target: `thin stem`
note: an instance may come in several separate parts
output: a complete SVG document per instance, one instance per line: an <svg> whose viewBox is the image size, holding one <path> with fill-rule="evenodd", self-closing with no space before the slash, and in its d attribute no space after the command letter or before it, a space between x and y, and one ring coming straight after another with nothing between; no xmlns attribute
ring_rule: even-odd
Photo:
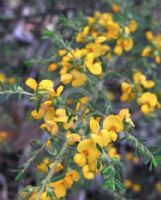
<svg viewBox="0 0 161 200"><path fill-rule="evenodd" d="M138 149L144 149L144 150L146 154L149 158L149 159L154 160L154 156L153 155L149 150L150 149L146 148L146 146L139 141L138 140L138 139L129 133L127 132L125 132L125 133L129 139L130 140L134 142L137 148L138 146Z"/></svg>
<svg viewBox="0 0 161 200"><path fill-rule="evenodd" d="M23 91L18 90L14 91L8 90L3 90L5 91L0 91L0 95L4 95L13 94L19 94L24 95L33 96L33 94L22 90Z"/></svg>

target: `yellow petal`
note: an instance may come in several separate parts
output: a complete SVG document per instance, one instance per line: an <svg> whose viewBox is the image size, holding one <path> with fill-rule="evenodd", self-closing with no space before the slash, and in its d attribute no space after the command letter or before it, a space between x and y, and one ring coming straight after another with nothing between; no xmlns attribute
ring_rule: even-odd
<svg viewBox="0 0 161 200"><path fill-rule="evenodd" d="M91 64L90 63L86 65L90 72L95 75L100 75L102 72L102 67L100 62L95 62L97 63Z"/></svg>
<svg viewBox="0 0 161 200"><path fill-rule="evenodd" d="M103 140L101 136L102 135L95 134L91 134L91 137L93 141L97 144L99 144L102 148L103 146Z"/></svg>
<svg viewBox="0 0 161 200"><path fill-rule="evenodd" d="M86 139L82 140L78 145L77 148L78 152L82 152L87 150L91 148L94 144L95 143L91 140L93 139Z"/></svg>
<svg viewBox="0 0 161 200"><path fill-rule="evenodd" d="M68 74L70 73L66 74L62 74L60 78L61 82L66 85L67 84L69 84L72 80L72 74Z"/></svg>
<svg viewBox="0 0 161 200"><path fill-rule="evenodd" d="M51 121L55 119L55 111L53 107L49 107L49 109L48 107L45 113L44 120L44 121L51 120Z"/></svg>
<svg viewBox="0 0 161 200"><path fill-rule="evenodd" d="M41 90L49 90L53 89L54 84L53 81L49 80L42 80L39 84L39 85L38 89Z"/></svg>
<svg viewBox="0 0 161 200"><path fill-rule="evenodd" d="M28 78L25 83L26 85L35 91L36 90L38 85L36 81L32 78Z"/></svg>
<svg viewBox="0 0 161 200"><path fill-rule="evenodd" d="M86 161L86 156L82 153L77 153L74 157L74 162L80 167L84 166L85 165L87 160Z"/></svg>
<svg viewBox="0 0 161 200"><path fill-rule="evenodd" d="M81 138L79 134L70 134L66 136L67 142L69 145L72 145L76 143L76 142L80 142L80 141Z"/></svg>
<svg viewBox="0 0 161 200"><path fill-rule="evenodd" d="M95 42L97 43L101 43L106 41L108 39L104 36L101 36L97 37L97 38Z"/></svg>
<svg viewBox="0 0 161 200"><path fill-rule="evenodd" d="M56 92L56 96L60 96L64 89L64 87L65 86L61 85L57 88Z"/></svg>
<svg viewBox="0 0 161 200"><path fill-rule="evenodd" d="M72 86L75 87L79 87L83 85L84 85L84 84L86 80L86 75L85 74L80 72L77 70L73 70L71 71L72 77Z"/></svg>
<svg viewBox="0 0 161 200"><path fill-rule="evenodd" d="M86 179L90 180L94 178L94 173L90 172L89 169L88 165L85 165L82 169L83 175Z"/></svg>
<svg viewBox="0 0 161 200"><path fill-rule="evenodd" d="M59 66L55 63L51 63L48 67L48 71L50 72L54 72L57 68Z"/></svg>
<svg viewBox="0 0 161 200"><path fill-rule="evenodd" d="M100 154L99 150L97 148L95 144L94 146L91 146L93 147L89 149L87 158L89 162L93 162L93 161L97 160Z"/></svg>
<svg viewBox="0 0 161 200"><path fill-rule="evenodd" d="M103 143L103 147L106 147L110 142L110 136L109 132L105 129L102 129L101 132L102 139Z"/></svg>
<svg viewBox="0 0 161 200"><path fill-rule="evenodd" d="M123 129L124 128L123 123L121 119L118 115L108 115L110 116L106 117L103 123L103 128L109 130L107 131L112 131L121 132Z"/></svg>
<svg viewBox="0 0 161 200"><path fill-rule="evenodd" d="M123 51L122 47L118 45L114 48L114 53L119 56L122 55Z"/></svg>
<svg viewBox="0 0 161 200"><path fill-rule="evenodd" d="M56 117L55 116L55 121L60 122L65 122L63 123L67 122L68 118L68 116L66 114L66 109L60 108L58 109L57 109L55 113Z"/></svg>
<svg viewBox="0 0 161 200"><path fill-rule="evenodd" d="M110 138L110 139L113 143L114 142L117 140L118 136L116 132L112 131L109 132Z"/></svg>
<svg viewBox="0 0 161 200"><path fill-rule="evenodd" d="M86 62L92 64L94 60L94 53L88 53L86 57Z"/></svg>
<svg viewBox="0 0 161 200"><path fill-rule="evenodd" d="M99 125L98 121L93 118L91 118L89 123L90 125L90 129L92 132L93 133L98 133L99 131Z"/></svg>
<svg viewBox="0 0 161 200"><path fill-rule="evenodd" d="M31 112L31 116L35 119L39 119L43 117L44 113L44 110L40 107L38 110L38 112L36 109Z"/></svg>
<svg viewBox="0 0 161 200"><path fill-rule="evenodd" d="M62 198L66 196L66 187L62 184L53 184L54 188L53 190L57 198Z"/></svg>

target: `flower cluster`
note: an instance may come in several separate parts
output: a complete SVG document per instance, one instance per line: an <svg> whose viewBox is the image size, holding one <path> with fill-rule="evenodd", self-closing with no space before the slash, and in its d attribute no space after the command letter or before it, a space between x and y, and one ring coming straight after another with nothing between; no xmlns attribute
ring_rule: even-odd
<svg viewBox="0 0 161 200"><path fill-rule="evenodd" d="M117 151L113 146L112 148L111 143L115 142L118 138L118 133L119 133L124 130L124 121L132 126L134 126L134 125L130 117L130 113L129 113L128 109L122 109L119 114L120 115L110 115L106 117L105 118L102 123L102 127L101 128L99 123L100 119L97 119L91 118L89 123L90 131L90 138L85 139L80 141L77 147L77 149L78 153L74 156L74 161L78 166L82 168L82 170L83 174L86 179L93 179L99 170L99 168L97 168L101 153L100 152L98 147L97 149L97 145L106 152L108 151L109 157L112 157L119 158L119 154L118 156Z"/></svg>
<svg viewBox="0 0 161 200"><path fill-rule="evenodd" d="M133 100L136 96L137 100L137 101L141 108L141 110L144 114L148 114L153 113L156 109L160 108L160 104L159 102L156 94L151 92L152 91L148 91L155 86L155 82L151 80L147 80L147 77L139 71L136 71L133 75L133 83L130 83L126 81L123 81L121 84L121 89L122 93L120 99L122 102L129 101Z"/></svg>
<svg viewBox="0 0 161 200"><path fill-rule="evenodd" d="M70 171L66 173L65 177L62 179L57 181L51 182L49 186L51 189L51 194L53 191L56 197L57 198L61 198L66 196L66 193L67 189L71 188L73 184L73 183L78 181L80 177L79 178L79 174L76 170L72 170L72 168ZM51 199L47 191L49 190L45 191L41 194L40 199L41 200L49 200ZM36 190L35 192L33 192L31 196L27 199L30 200L35 200L37 194ZM25 193L20 194L25 197L27 194Z"/></svg>
<svg viewBox="0 0 161 200"><path fill-rule="evenodd" d="M32 117L36 120L41 120L42 118L44 122L41 126L41 128L46 130L51 138L55 138L59 139L64 135L60 135L60 131L65 133L65 138L60 139L65 140L69 147L71 146L76 148L76 151L73 155L72 163L75 164L82 169L82 174L85 179L92 179L103 169L104 165L104 156L108 155L110 160L111 158L119 159L120 157L116 149L112 144L117 141L119 137L119 133L125 130L127 124L132 127L134 127L134 123L132 122L130 114L128 109L122 109L118 115L110 115L102 117L98 115L90 117L88 125L87 123L88 117L90 110L87 105L88 105L89 99L87 96L82 96L75 104L72 99L68 99L67 104L74 110L66 110L66 108L58 107L58 101L60 101L61 93L63 94L63 86L59 86L55 92L53 82L50 80L43 80L38 84L33 78L28 78L26 81L26 85L32 89L34 93L33 100L36 98L42 98L41 102L39 105L39 107L31 112ZM74 178L69 179L71 172L67 172L65 178L61 178L60 180L50 183L49 187L54 193L58 198L64 197L68 188L72 186L73 182L79 180L79 175L77 171L72 171ZM58 172L60 175L62 171L64 173L67 163L61 164L60 162L53 168L54 163L47 155L41 162L37 164L37 171L44 174L48 174L51 169L56 177ZM83 125L85 126L87 124L89 127L87 135L82 134L84 130ZM35 188L30 198L31 200L34 199L37 194L36 188ZM47 140L46 144L46 148L50 150L51 144L51 140ZM75 132L76 127L79 120L81 120L82 126ZM46 198L47 192L43 192L40 197L40 199ZM81 112L80 118L73 112Z"/></svg>
<svg viewBox="0 0 161 200"><path fill-rule="evenodd" d="M136 193L139 193L141 190L142 189L141 184L137 183L133 183L130 179L126 179L124 183L125 187L129 190L131 190Z"/></svg>
<svg viewBox="0 0 161 200"><path fill-rule="evenodd" d="M132 33L136 31L138 24L134 19L130 19L128 23L120 23L115 20L114 19L113 13L107 12L109 13L104 13L96 12L93 17L88 17L87 23L85 25L82 29L82 31L77 33L75 39L77 44L76 48L68 49L59 49L56 55L57 57L57 63L53 62L48 66L48 71L53 72L59 69L60 79L61 83L65 85L70 84L74 87L78 87L84 85L88 79L88 74L90 73L98 77L101 77L106 67L103 61L105 60L110 61L115 56L121 56L125 52L132 50L134 43L132 37Z"/></svg>
<svg viewBox="0 0 161 200"><path fill-rule="evenodd" d="M4 73L0 72L0 83L4 83L3 84L5 83L12 84L16 82L16 78L14 77L6 77L6 75Z"/></svg>
<svg viewBox="0 0 161 200"><path fill-rule="evenodd" d="M59 199L65 197L69 188L76 182L83 177L88 180L95 178L97 174L102 174L108 188L113 190L121 187L119 171L115 171L116 164L119 170L121 161L121 154L116 147L121 140L122 135L143 152L147 157L147 161L152 162L154 157L136 138L129 133L135 126L133 122L128 108L119 109L119 112L116 108L112 109L111 101L115 98L112 90L108 91L109 84L105 82L109 80L110 72L109 68L116 59L120 59L123 55L128 57L134 46L134 39L133 35L138 27L137 21L131 16L124 19L123 15L120 21L118 15L122 15L120 7L115 3L112 8L112 12L97 12L92 16L87 18L86 22L79 32L77 32L74 38L75 45L71 46L66 43L59 36L56 37L61 47L55 50L52 62L48 63L48 70L50 79L45 79L38 81L30 77L25 82L31 91L30 96L32 101L35 106L31 113L33 119L40 121L40 127L44 135L40 144L38 144L34 150L34 156L28 161L31 164L34 159L38 176L38 185L32 187L31 193L22 192L21 196L30 200L37 199L43 200L45 199L49 200L55 197ZM148 79L141 71L137 70L133 75L132 80L126 79L121 79L121 94L120 98L121 102L129 102L136 98L141 110L145 114L150 114L160 107L159 99L153 90L155 85L154 81ZM125 187L139 193L142 187L137 184L126 181ZM138 157L129 153L126 158L134 163L138 163ZM40 153L40 161L35 159ZM55 36L50 31L50 35ZM115 73L115 68L111 68Z"/></svg>
<svg viewBox="0 0 161 200"><path fill-rule="evenodd" d="M146 38L148 41L149 45L144 48L142 52L142 56L144 57L148 57L154 59L157 64L160 64L161 62L161 34L155 35L150 31L147 31L146 34Z"/></svg>

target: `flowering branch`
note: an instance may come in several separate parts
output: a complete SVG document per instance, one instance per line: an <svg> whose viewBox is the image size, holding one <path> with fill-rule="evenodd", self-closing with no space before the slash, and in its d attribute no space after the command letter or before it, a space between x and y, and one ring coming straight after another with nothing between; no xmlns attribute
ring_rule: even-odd
<svg viewBox="0 0 161 200"><path fill-rule="evenodd" d="M54 170L56 166L57 166L59 162L61 162L62 159L64 154L66 151L68 146L66 142L63 146L63 147L58 155L57 154L56 160L53 165L49 171L47 176L46 177L42 182L42 184L41 188L38 193L35 200L39 200L41 196L41 195L45 189L48 183L50 183L50 181L55 172Z"/></svg>

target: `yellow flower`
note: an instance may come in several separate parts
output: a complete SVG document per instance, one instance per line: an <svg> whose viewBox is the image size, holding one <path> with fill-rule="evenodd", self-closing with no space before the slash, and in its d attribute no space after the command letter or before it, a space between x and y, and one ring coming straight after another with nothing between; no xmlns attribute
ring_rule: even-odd
<svg viewBox="0 0 161 200"><path fill-rule="evenodd" d="M78 71L78 70L75 69L70 72L72 76L72 83L71 83L73 87L79 87L83 85L84 85L84 84L86 80L86 75L85 74Z"/></svg>
<svg viewBox="0 0 161 200"><path fill-rule="evenodd" d="M132 38L119 38L117 41L117 45L121 47L122 47L122 49L126 51L130 51L133 47L133 43L134 45Z"/></svg>
<svg viewBox="0 0 161 200"><path fill-rule="evenodd" d="M49 80L43 80L39 83L38 88L40 90L54 91L53 90L54 85L53 81Z"/></svg>
<svg viewBox="0 0 161 200"><path fill-rule="evenodd" d="M107 22L107 28L106 26L107 30L106 36L108 40L115 39L117 39L119 37L120 33L120 25L118 23L111 21L113 20Z"/></svg>
<svg viewBox="0 0 161 200"><path fill-rule="evenodd" d="M124 126L120 116L116 115L110 115L104 119L103 124L103 128L107 130L108 131L113 131L117 133L121 132L124 128Z"/></svg>
<svg viewBox="0 0 161 200"><path fill-rule="evenodd" d="M108 131L108 135L107 135L109 139L107 140L110 142L114 142L116 141L118 137L117 133L121 132L123 129L124 128L123 123L120 117L121 116L115 115L110 115L104 119L103 124L103 128L107 130Z"/></svg>
<svg viewBox="0 0 161 200"><path fill-rule="evenodd" d="M88 102L89 98L87 96L83 96L85 97L82 97L79 101L76 106L76 110L78 110L76 111L84 109L84 107Z"/></svg>
<svg viewBox="0 0 161 200"><path fill-rule="evenodd" d="M86 140L82 140L79 144L78 143L77 150L79 153L77 153L74 157L74 161L79 167L83 167L87 162L92 162L96 160L97 160L97 157L98 159L100 153L97 148L95 143L94 143L92 139L84 139Z"/></svg>
<svg viewBox="0 0 161 200"><path fill-rule="evenodd" d="M51 120L46 120L44 124L41 125L42 130L43 129L45 129L53 136L55 136L57 133L59 128L56 122Z"/></svg>
<svg viewBox="0 0 161 200"><path fill-rule="evenodd" d="M53 119L57 122L63 122L63 123L67 122L68 118L68 116L66 114L66 109L60 108L56 110L55 113L55 119Z"/></svg>
<svg viewBox="0 0 161 200"><path fill-rule="evenodd" d="M57 166L55 166L55 163L51 163L49 166L51 169L52 167L55 173L56 173L62 170L63 169L63 165L60 163L57 164Z"/></svg>
<svg viewBox="0 0 161 200"><path fill-rule="evenodd" d="M116 45L114 49L114 53L119 56L122 55L123 51L123 49L120 45Z"/></svg>
<svg viewBox="0 0 161 200"><path fill-rule="evenodd" d="M137 183L136 183L134 184L133 185L131 189L135 192L138 193L141 191L141 185Z"/></svg>
<svg viewBox="0 0 161 200"><path fill-rule="evenodd" d="M93 179L95 176L95 174L89 170L89 166L88 165L84 165L86 166L83 166L82 170L84 178L88 179L89 180Z"/></svg>
<svg viewBox="0 0 161 200"><path fill-rule="evenodd" d="M55 93L55 91L53 87L54 87L54 85L53 81L49 80L42 80L38 85L37 83L34 79L30 78L28 78L25 83L26 83L26 85L35 91L37 90L41 91L45 91L49 94L48 95L55 97L53 96L60 96L60 94L61 94L63 90L63 86L61 84L57 89Z"/></svg>
<svg viewBox="0 0 161 200"><path fill-rule="evenodd" d="M28 78L25 83L27 86L35 91L36 90L38 85L36 81L32 78Z"/></svg>
<svg viewBox="0 0 161 200"><path fill-rule="evenodd" d="M154 38L154 36L152 32L151 31L147 31L145 34L147 40L152 41Z"/></svg>
<svg viewBox="0 0 161 200"><path fill-rule="evenodd" d="M50 119L53 118L54 118L54 114L55 112L53 108L51 107L52 103L52 101L46 101L44 102L40 105L40 106L38 110L36 110L36 109L31 112L31 116L35 119L39 119L43 117L49 116L50 113Z"/></svg>
<svg viewBox="0 0 161 200"><path fill-rule="evenodd" d="M93 17L87 17L88 23L89 26L93 25L95 22L95 18Z"/></svg>
<svg viewBox="0 0 161 200"><path fill-rule="evenodd" d="M54 192L57 198L62 198L66 196L66 194L67 190L66 192L67 188L66 187L63 179L60 180L55 182L50 183L50 186Z"/></svg>
<svg viewBox="0 0 161 200"><path fill-rule="evenodd" d="M90 121L89 126L90 124L90 129L92 132L93 133L99 133L99 127L100 129L98 121L93 118L91 118Z"/></svg>
<svg viewBox="0 0 161 200"><path fill-rule="evenodd" d="M86 155L82 153L77 153L74 157L74 161L79 167L83 167L86 163L87 162Z"/></svg>
<svg viewBox="0 0 161 200"><path fill-rule="evenodd" d="M127 101L131 101L135 96L134 92L132 90L132 86L128 83L124 81L121 83L121 88L122 94L120 98L121 101L123 102Z"/></svg>
<svg viewBox="0 0 161 200"><path fill-rule="evenodd" d="M91 62L88 60L85 62L86 66L91 73L95 75L101 75L102 71L102 69L101 62L94 62L96 63Z"/></svg>
<svg viewBox="0 0 161 200"><path fill-rule="evenodd" d="M82 32L78 33L76 37L76 42L78 42L79 43L84 41L89 32L89 28L90 30L89 26L85 26Z"/></svg>
<svg viewBox="0 0 161 200"><path fill-rule="evenodd" d="M73 117L65 123L64 122L63 127L66 131L67 130L71 129L75 127L74 120L75 122L75 117Z"/></svg>
<svg viewBox="0 0 161 200"><path fill-rule="evenodd" d="M114 147L109 147L108 150L108 154L110 158L120 159L120 155L117 153L117 149Z"/></svg>
<svg viewBox="0 0 161 200"><path fill-rule="evenodd" d="M50 200L50 197L47 196L47 192L43 192L40 197L40 200ZM29 200L35 200L37 195L37 192L33 192L31 196L29 196L31 197L27 199Z"/></svg>
<svg viewBox="0 0 161 200"><path fill-rule="evenodd" d="M138 104L141 105L141 110L144 114L148 114L154 112L155 108L157 108L157 107L159 103L156 95L150 92L146 92L142 94L138 99Z"/></svg>
<svg viewBox="0 0 161 200"><path fill-rule="evenodd" d="M128 26L129 26L130 32L135 32L138 27L138 24L136 20L131 20Z"/></svg>
<svg viewBox="0 0 161 200"><path fill-rule="evenodd" d="M105 129L103 129L98 133L96 134L92 133L91 136L92 140L97 144L98 144L102 147L106 147L110 142L115 140L113 134L114 133L109 132ZM117 134L115 132L114 136L115 135L115 133L117 138Z"/></svg>
<svg viewBox="0 0 161 200"><path fill-rule="evenodd" d="M155 185L155 188L157 192L161 193L161 182L159 181L157 181Z"/></svg>
<svg viewBox="0 0 161 200"><path fill-rule="evenodd" d="M151 48L149 47L148 47L144 48L144 50L142 52L142 57L146 57L150 56Z"/></svg>
<svg viewBox="0 0 161 200"><path fill-rule="evenodd" d="M160 64L161 63L161 59L160 56L156 56L155 58L155 62L158 64Z"/></svg>
<svg viewBox="0 0 161 200"><path fill-rule="evenodd" d="M102 68L99 62L95 63L94 64L94 60L95 56L94 58L94 53L88 53L85 59L85 64L88 69L92 74L97 75L101 74L102 72Z"/></svg>
<svg viewBox="0 0 161 200"><path fill-rule="evenodd" d="M148 81L145 75L144 75L139 71L138 71L134 73L133 78L134 83L138 85L142 85L144 87L148 89L154 87L155 85L155 83L153 81L149 80Z"/></svg>
<svg viewBox="0 0 161 200"><path fill-rule="evenodd" d="M60 49L58 52L58 53L60 56L64 56L67 52L67 50L65 49Z"/></svg>
<svg viewBox="0 0 161 200"><path fill-rule="evenodd" d="M85 47L85 48L87 51L85 55L86 55L85 63L87 60L87 62L92 63L94 62L94 58L96 58L103 55L110 50L110 47L108 45L97 43L87 43ZM89 59L88 57L89 55ZM91 53L93 54L90 54Z"/></svg>
<svg viewBox="0 0 161 200"><path fill-rule="evenodd" d="M92 140L97 144L97 143L102 147L103 147L107 146L110 142L110 135L106 129L104 129L100 130L100 127L98 121L93 118L90 119L90 122L89 126L90 124L91 136Z"/></svg>
<svg viewBox="0 0 161 200"><path fill-rule="evenodd" d="M0 131L0 142L2 142L6 140L8 136L8 133L5 131Z"/></svg>
<svg viewBox="0 0 161 200"><path fill-rule="evenodd" d="M102 14L97 12L95 15L95 17L99 19L98 22L100 25L106 28L109 21L112 21L112 14L110 13L104 13Z"/></svg>
<svg viewBox="0 0 161 200"><path fill-rule="evenodd" d="M48 67L48 71L50 72L54 72L57 68L59 66L55 63L51 63Z"/></svg>
<svg viewBox="0 0 161 200"><path fill-rule="evenodd" d="M39 108L38 111L36 109L31 112L31 116L35 119L37 119L37 120L43 117L44 113L44 110L41 108Z"/></svg>
<svg viewBox="0 0 161 200"><path fill-rule="evenodd" d="M79 59L86 55L87 51L86 49L80 49L76 48L78 49L74 49L72 52L75 58Z"/></svg>
<svg viewBox="0 0 161 200"><path fill-rule="evenodd" d="M130 34L130 30L128 26L126 26L124 27L124 31L128 36Z"/></svg>
<svg viewBox="0 0 161 200"><path fill-rule="evenodd" d="M37 165L37 170L43 173L47 173L49 168L50 163L48 158L44 158L42 162Z"/></svg>
<svg viewBox="0 0 161 200"><path fill-rule="evenodd" d="M112 7L113 12L116 13L120 12L120 8L118 4L113 4Z"/></svg>
<svg viewBox="0 0 161 200"><path fill-rule="evenodd" d="M76 142L80 142L81 138L79 134L73 134L69 133L68 135L67 133L66 140L67 138L67 143L70 145L72 145L76 143Z"/></svg>
<svg viewBox="0 0 161 200"><path fill-rule="evenodd" d="M67 84L71 83L73 87L78 87L82 86L85 82L86 81L86 77L84 73L78 72L80 71L73 69L75 70L73 70L69 73L65 73L61 75L60 79L62 83L66 85Z"/></svg>
<svg viewBox="0 0 161 200"><path fill-rule="evenodd" d="M104 36L101 36L97 37L95 42L98 43L102 43L106 41L108 39Z"/></svg>
<svg viewBox="0 0 161 200"><path fill-rule="evenodd" d="M138 84L143 84L146 80L146 76L144 75L139 71L138 71L134 73L133 78L134 83L140 85Z"/></svg>
<svg viewBox="0 0 161 200"><path fill-rule="evenodd" d="M67 171L66 177L65 175L64 182L66 187L69 188L72 186L73 182L77 182L80 178L79 174L76 170L72 170L68 172Z"/></svg>
<svg viewBox="0 0 161 200"><path fill-rule="evenodd" d="M127 189L131 189L133 185L132 181L129 179L125 179L124 184Z"/></svg>
<svg viewBox="0 0 161 200"><path fill-rule="evenodd" d="M135 126L131 118L131 114L129 113L129 109L125 108L126 109L121 109L119 113L119 117L120 116L122 120L126 120L124 121L128 123L133 127L135 127Z"/></svg>
<svg viewBox="0 0 161 200"><path fill-rule="evenodd" d="M53 190L57 198L62 198L66 196L67 187L68 188L70 188L74 182L77 182L80 178L78 172L76 170L72 170L68 172L67 172L66 176L62 179L58 181L50 183L50 186Z"/></svg>

